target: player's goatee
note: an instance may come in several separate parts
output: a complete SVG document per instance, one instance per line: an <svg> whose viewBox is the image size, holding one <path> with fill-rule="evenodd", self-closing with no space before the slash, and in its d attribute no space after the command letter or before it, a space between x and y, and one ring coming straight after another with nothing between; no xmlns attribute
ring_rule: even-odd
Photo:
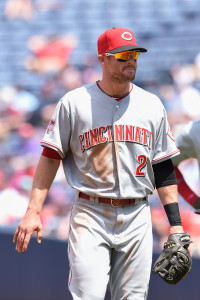
<svg viewBox="0 0 200 300"><path fill-rule="evenodd" d="M111 80L114 81L122 82L122 83L127 81L129 82L134 81L135 77L135 71L134 73L127 75L129 74L121 74L121 75L117 73L118 74L111 74Z"/></svg>

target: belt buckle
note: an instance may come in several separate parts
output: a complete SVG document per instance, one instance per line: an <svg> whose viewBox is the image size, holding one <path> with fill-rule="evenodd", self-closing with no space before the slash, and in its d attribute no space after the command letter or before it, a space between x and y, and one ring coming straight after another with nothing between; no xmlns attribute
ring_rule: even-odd
<svg viewBox="0 0 200 300"><path fill-rule="evenodd" d="M112 198L111 199L111 204L113 207L117 207L121 205L116 205L112 202L115 200L117 200Z"/></svg>

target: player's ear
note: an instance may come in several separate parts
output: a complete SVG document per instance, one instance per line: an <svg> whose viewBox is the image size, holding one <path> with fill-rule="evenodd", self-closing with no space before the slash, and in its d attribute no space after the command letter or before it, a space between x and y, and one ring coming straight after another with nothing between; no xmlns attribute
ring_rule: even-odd
<svg viewBox="0 0 200 300"><path fill-rule="evenodd" d="M99 54L98 59L101 64L104 64L106 60L106 56L104 55L100 55Z"/></svg>

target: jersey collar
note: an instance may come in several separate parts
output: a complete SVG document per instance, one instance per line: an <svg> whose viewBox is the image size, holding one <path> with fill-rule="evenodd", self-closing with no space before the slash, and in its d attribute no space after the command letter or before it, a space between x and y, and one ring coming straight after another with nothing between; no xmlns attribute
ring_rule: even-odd
<svg viewBox="0 0 200 300"><path fill-rule="evenodd" d="M96 81L96 83L98 87L102 92L115 100L119 102L121 100L129 95L133 89L133 85L131 82L131 88L129 92L129 94L128 92L125 96L121 97L117 97L111 96L103 91L100 86L99 83L99 81Z"/></svg>

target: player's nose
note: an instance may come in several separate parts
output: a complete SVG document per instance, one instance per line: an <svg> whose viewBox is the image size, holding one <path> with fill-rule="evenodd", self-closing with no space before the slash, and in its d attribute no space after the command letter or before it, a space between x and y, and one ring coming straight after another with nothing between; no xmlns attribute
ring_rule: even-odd
<svg viewBox="0 0 200 300"><path fill-rule="evenodd" d="M127 62L135 62L138 61L134 59L132 54L130 54L127 60Z"/></svg>

